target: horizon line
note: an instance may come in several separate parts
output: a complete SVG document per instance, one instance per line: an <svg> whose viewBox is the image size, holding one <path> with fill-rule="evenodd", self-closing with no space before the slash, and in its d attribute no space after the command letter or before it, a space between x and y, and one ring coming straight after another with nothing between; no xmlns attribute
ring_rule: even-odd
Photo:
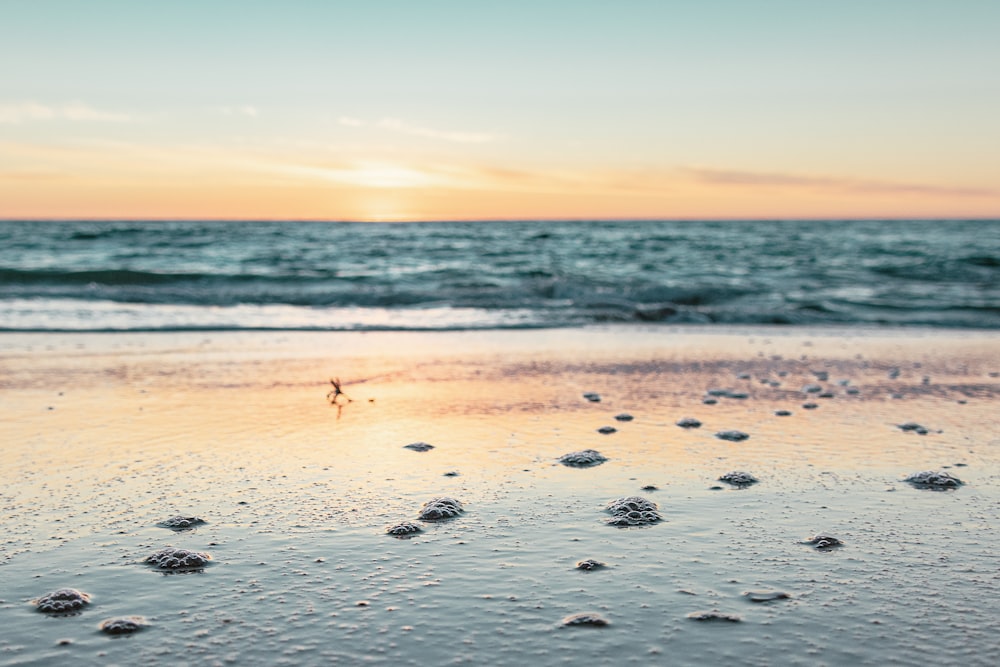
<svg viewBox="0 0 1000 667"><path fill-rule="evenodd" d="M629 217L527 217L505 218L440 218L385 220L344 219L324 218L240 218L218 217L137 217L131 216L95 217L0 217L0 223L23 222L43 222L60 223L83 222L230 222L295 223L360 224L422 224L445 223L513 223L536 222L744 222L812 222L835 221L870 222L932 222L936 221L945 222L1000 222L1000 215L990 216L874 216L845 216L741 217L659 217L651 216Z"/></svg>

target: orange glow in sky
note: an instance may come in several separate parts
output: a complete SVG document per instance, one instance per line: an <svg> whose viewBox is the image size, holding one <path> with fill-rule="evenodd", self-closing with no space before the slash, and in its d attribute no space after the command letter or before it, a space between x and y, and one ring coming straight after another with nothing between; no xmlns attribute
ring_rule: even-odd
<svg viewBox="0 0 1000 667"><path fill-rule="evenodd" d="M242 9L238 22L220 7L189 9L151 4L125 14L112 2L83 5L66 0L39 0L6 8L0 59L19 64L0 73L0 218L184 218L382 220L556 218L1000 217L1000 86L993 71L1000 49L991 27L1000 24L1000 4L990 3L841 2L835 11L791 1L612 4L588 1L505 7L444 1L419 9L411 3L336 3L307 1Z"/></svg>

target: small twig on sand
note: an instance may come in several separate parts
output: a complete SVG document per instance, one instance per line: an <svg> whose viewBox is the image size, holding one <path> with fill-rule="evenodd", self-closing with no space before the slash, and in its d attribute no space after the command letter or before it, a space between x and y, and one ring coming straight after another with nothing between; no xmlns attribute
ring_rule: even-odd
<svg viewBox="0 0 1000 667"><path fill-rule="evenodd" d="M327 397L328 401L332 404L340 404L338 400L342 395L347 402L353 402L351 398L342 390L340 378L331 378L330 383L334 388L328 392Z"/></svg>

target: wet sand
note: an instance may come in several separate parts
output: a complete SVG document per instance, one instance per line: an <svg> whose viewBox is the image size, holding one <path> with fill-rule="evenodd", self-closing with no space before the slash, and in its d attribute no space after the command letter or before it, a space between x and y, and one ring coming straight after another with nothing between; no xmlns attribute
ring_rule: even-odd
<svg viewBox="0 0 1000 667"><path fill-rule="evenodd" d="M987 332L605 327L593 329L458 333L367 333L0 334L0 419L3 441L0 475L0 664L159 664L466 664L992 664L997 650L1000 572L995 552L1000 516L1000 336ZM631 496L654 502L662 520L629 527L609 525L608 501ZM92 598L75 616L39 613L30 601L61 588L76 588ZM201 570L163 571L143 561L166 546L212 554ZM905 475L926 470L947 472L965 484L937 491L903 482ZM442 495L460 501L463 512L442 520L418 520L425 502ZM141 615L149 624L135 634L108 636L97 629L104 619ZM591 465L562 465L560 456L591 449L608 459ZM156 525L178 514L207 521L183 531ZM335 377L352 401L335 407L325 399ZM747 472L758 481L747 486L718 480L728 472ZM806 541L819 534L838 538L841 546L820 549ZM561 624L579 613L591 613L608 624ZM385 530L405 521L422 530L399 538ZM745 441L719 439L725 430L747 433ZM702 422L697 429L676 426L685 416ZM577 568L589 558L605 567Z"/></svg>

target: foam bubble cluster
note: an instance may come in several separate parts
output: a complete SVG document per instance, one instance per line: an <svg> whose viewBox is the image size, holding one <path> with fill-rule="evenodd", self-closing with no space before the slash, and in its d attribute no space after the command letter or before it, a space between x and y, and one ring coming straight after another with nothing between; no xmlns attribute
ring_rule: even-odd
<svg viewBox="0 0 1000 667"><path fill-rule="evenodd" d="M103 621L98 626L101 631L107 634L115 635L130 634L139 631L149 624L143 616L128 616L126 617L120 617L110 618Z"/></svg>
<svg viewBox="0 0 1000 667"><path fill-rule="evenodd" d="M739 615L728 614L713 610L688 613L687 617L693 620L704 622L729 622L734 623L743 621Z"/></svg>
<svg viewBox="0 0 1000 667"><path fill-rule="evenodd" d="M464 512L462 505L458 500L448 497L437 497L425 503L419 515L419 519L426 521L431 521L445 519L454 517Z"/></svg>
<svg viewBox="0 0 1000 667"><path fill-rule="evenodd" d="M587 467L601 464L608 459L594 449L586 449L576 452L572 452L562 456L557 460L564 465L572 467Z"/></svg>
<svg viewBox="0 0 1000 667"><path fill-rule="evenodd" d="M822 550L829 550L843 545L842 541L835 537L824 534L818 534L806 539L805 542L812 545L816 548Z"/></svg>
<svg viewBox="0 0 1000 667"><path fill-rule="evenodd" d="M956 488L964 484L962 481L946 472L934 471L921 471L908 476L903 480L919 487L946 488Z"/></svg>
<svg viewBox="0 0 1000 667"><path fill-rule="evenodd" d="M605 626L609 625L609 621L596 612L585 612L568 616L561 620L564 626Z"/></svg>
<svg viewBox="0 0 1000 667"><path fill-rule="evenodd" d="M65 614L78 611L90 603L91 595L72 588L64 588L49 593L33 601L39 611L52 614Z"/></svg>
<svg viewBox="0 0 1000 667"><path fill-rule="evenodd" d="M175 530L186 530L206 523L206 521L200 517L177 515L161 521L158 525L163 527Z"/></svg>
<svg viewBox="0 0 1000 667"><path fill-rule="evenodd" d="M594 559L586 559L581 561L576 564L576 568L582 570L588 571L600 569L606 567L606 564L601 562Z"/></svg>
<svg viewBox="0 0 1000 667"><path fill-rule="evenodd" d="M791 595L785 592L776 590L764 590L760 591L745 591L742 595L753 603L765 603L774 601L790 599Z"/></svg>
<svg viewBox="0 0 1000 667"><path fill-rule="evenodd" d="M748 486L757 483L759 480L751 474L743 471L731 471L719 477L719 481L725 482L735 486Z"/></svg>
<svg viewBox="0 0 1000 667"><path fill-rule="evenodd" d="M613 516L606 522L610 525L619 526L636 526L652 524L662 520L656 504L649 500L638 496L632 496L613 500L607 505L606 510Z"/></svg>
<svg viewBox="0 0 1000 667"><path fill-rule="evenodd" d="M411 535L417 533L422 532L422 528L417 524L410 522L404 522L387 528L386 533L397 537Z"/></svg>
<svg viewBox="0 0 1000 667"><path fill-rule="evenodd" d="M205 567L212 559L210 554L203 552L197 552L179 548L167 547L152 554L146 558L145 562L152 565L161 570L175 570L196 569Z"/></svg>

